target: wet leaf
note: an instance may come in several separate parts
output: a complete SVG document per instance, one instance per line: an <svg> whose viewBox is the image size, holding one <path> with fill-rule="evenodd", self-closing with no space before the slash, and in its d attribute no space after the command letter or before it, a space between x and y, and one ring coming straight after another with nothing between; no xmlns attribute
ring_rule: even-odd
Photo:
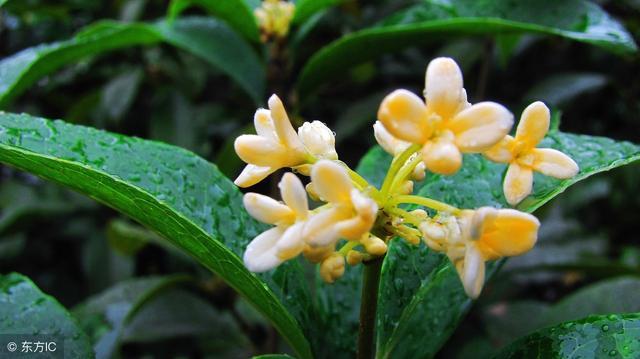
<svg viewBox="0 0 640 359"><path fill-rule="evenodd" d="M45 294L28 278L16 273L0 276L0 332L7 341L13 336L22 335L37 337L25 338L31 340L42 340L49 335L53 341L57 341L57 346L64 347L65 356L72 357L92 358L94 356L89 339L79 326L75 320L57 300ZM6 348L7 343L3 342L0 348L0 355L10 355Z"/></svg>
<svg viewBox="0 0 640 359"><path fill-rule="evenodd" d="M74 189L116 209L158 233L221 277L269 319L301 357L309 357L308 344L291 312L301 321L307 320L306 305L312 301L298 295L307 295L302 271L295 268L296 262L289 263L262 277L270 283L271 289L261 280L245 268L239 257L250 240L264 228L248 216L241 203L241 195L237 188L211 164L190 152L170 145L123 136L85 127L23 115L0 113L0 161L20 169Z"/></svg>

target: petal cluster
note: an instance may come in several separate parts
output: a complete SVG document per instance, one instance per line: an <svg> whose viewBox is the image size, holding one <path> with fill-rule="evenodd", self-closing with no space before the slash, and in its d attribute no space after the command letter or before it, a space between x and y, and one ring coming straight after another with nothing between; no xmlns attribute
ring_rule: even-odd
<svg viewBox="0 0 640 359"><path fill-rule="evenodd" d="M268 102L269 109L258 109L254 116L255 135L241 135L234 142L235 151L242 160L248 164L234 182L239 187L249 187L259 182L280 168L303 166L298 170L305 171L304 165L312 163L319 158L337 159L335 148L335 141L332 131L319 121L303 124L296 133L290 121L282 102L276 95L272 95Z"/></svg>
<svg viewBox="0 0 640 359"><path fill-rule="evenodd" d="M532 249L536 242L540 222L532 215L512 209L497 209L489 207L483 207L476 210L465 210L455 216L443 215L431 221L424 222L420 227L425 243L433 250L446 253L457 270L466 293L470 298L477 298L480 293L484 283L485 271L485 262L503 257L520 255Z"/></svg>
<svg viewBox="0 0 640 359"><path fill-rule="evenodd" d="M545 104L538 101L528 106L523 112L514 137L508 136L483 154L492 161L509 164L503 183L503 190L508 203L512 205L517 205L532 192L533 182L533 170L545 175L561 179L571 178L578 173L579 167L569 156L557 150L548 148L535 148L545 136L549 130L550 118L550 112Z"/></svg>
<svg viewBox="0 0 640 359"><path fill-rule="evenodd" d="M254 10L254 14L257 20L262 33L262 40L266 42L270 37L282 38L286 37L289 31L290 23L293 18L295 9L295 4L291 2L279 0L264 0L260 6Z"/></svg>
<svg viewBox="0 0 640 359"><path fill-rule="evenodd" d="M463 153L479 153L487 150L501 140L510 130L513 124L513 116L505 107L493 102L483 102L472 105L468 103L461 72L455 61L449 58L436 58L427 67L424 94L425 100L406 90L397 90L388 95L381 104L378 113L378 118L388 132L399 140L422 145L422 155L424 164L431 172L448 175L456 173L461 167Z"/></svg>

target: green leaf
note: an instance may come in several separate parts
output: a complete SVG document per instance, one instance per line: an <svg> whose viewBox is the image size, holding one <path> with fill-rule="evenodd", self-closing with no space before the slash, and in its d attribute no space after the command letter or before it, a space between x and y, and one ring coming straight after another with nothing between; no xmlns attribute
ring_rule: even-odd
<svg viewBox="0 0 640 359"><path fill-rule="evenodd" d="M165 42L200 57L213 66L220 69L238 83L251 97L256 102L262 101L265 84L265 74L260 60L252 48L228 27L215 19L193 17L178 20L172 23L161 21L154 23L123 23L112 21L104 21L91 25L69 40L29 48L0 61L0 107L6 107L9 103L42 77L52 73L63 66L73 63L83 58L122 48L140 45L150 45Z"/></svg>
<svg viewBox="0 0 640 359"><path fill-rule="evenodd" d="M557 326L544 329L517 340L499 353L495 358L516 358L520 359L535 358L596 358L601 357L624 358L637 358L640 353L640 313L631 314L592 316L577 321L567 322Z"/></svg>
<svg viewBox="0 0 640 359"><path fill-rule="evenodd" d="M554 35L594 45L616 53L626 53L635 52L637 48L630 34L596 4L581 0L556 1L551 3L547 1L491 1L453 0L451 1L427 1L395 14L385 21L373 27L351 33L331 43L312 56L303 69L297 84L297 88L303 102L321 85L331 81L344 74L346 70L356 65L376 58L386 53L397 51L407 47L421 45L445 35L469 35L519 33L528 33Z"/></svg>
<svg viewBox="0 0 640 359"><path fill-rule="evenodd" d="M266 355L254 356L253 359L290 359L294 358L286 354L264 354Z"/></svg>
<svg viewBox="0 0 640 359"><path fill-rule="evenodd" d="M253 42L259 42L259 30L252 10L244 0L226 0L222 1L216 0L173 0L169 7L167 17L172 20L178 17L183 11L192 6L201 6L214 16L223 20L229 24L234 29Z"/></svg>
<svg viewBox="0 0 640 359"><path fill-rule="evenodd" d="M28 278L19 274L14 273L0 276L0 333L7 342L14 337L18 343L20 335L29 336L37 335L41 337L30 337L29 340L42 339L44 335L52 336L58 347L64 346L64 352L67 357L88 358L94 357L89 339L65 308L53 298L45 294ZM4 341L0 353L8 354Z"/></svg>
<svg viewBox="0 0 640 359"><path fill-rule="evenodd" d="M9 0L0 0L0 7L1 7Z"/></svg>
<svg viewBox="0 0 640 359"><path fill-rule="evenodd" d="M270 281L272 291L259 279L245 268L239 257L250 240L264 228L249 217L241 203L241 194L233 184L218 171L216 167L190 152L170 145L113 134L98 130L24 115L0 113L0 161L15 167L72 188L116 209L163 236L170 242L196 259L206 267L216 273L267 317L301 357L310 357L308 344L295 320L285 306L296 309L301 307L292 303L309 302L308 298L299 298L288 292L290 283L305 283L301 271L291 270L293 263L284 265L274 272L263 276ZM308 313L295 313L303 320Z"/></svg>
<svg viewBox="0 0 640 359"><path fill-rule="evenodd" d="M378 333L378 350L381 357L402 357L402 353L423 357L433 356L451 334L471 304L464 292L456 273L444 256L432 252L423 245L414 248L403 241L392 241L383 266L379 302ZM580 173L572 179L560 180L535 174L534 193L517 207L521 210L532 212L573 184L587 177L640 159L640 147L627 142L617 142L607 138L551 132L539 147L556 148L570 155L580 166ZM463 168L454 176L429 175L418 193L463 208L476 208L482 206L507 207L502 191L502 174L507 166L490 162L479 155L469 155L464 158ZM373 149L363 162L377 165L379 158L388 158L380 149ZM489 267L493 270L500 261Z"/></svg>
<svg viewBox="0 0 640 359"><path fill-rule="evenodd" d="M576 98L582 94L593 91L597 91L606 85L608 81L607 77L602 74L596 73L564 73L552 76L536 84L524 95L524 99L529 103L537 100L544 101L547 105L554 106L562 105Z"/></svg>
<svg viewBox="0 0 640 359"><path fill-rule="evenodd" d="M295 5L295 11L293 21L292 19L293 24L301 24L308 20L312 16L320 11L332 6L339 4L343 0L298 0Z"/></svg>

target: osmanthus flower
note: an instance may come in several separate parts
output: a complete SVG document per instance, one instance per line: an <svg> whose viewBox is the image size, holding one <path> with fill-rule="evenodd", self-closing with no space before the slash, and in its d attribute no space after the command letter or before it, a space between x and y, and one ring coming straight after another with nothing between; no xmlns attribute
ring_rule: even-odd
<svg viewBox="0 0 640 359"><path fill-rule="evenodd" d="M264 0L260 6L253 11L262 33L262 40L267 41L270 37L282 38L286 37L289 31L290 23L293 18L295 9L295 4L291 2L279 0Z"/></svg>
<svg viewBox="0 0 640 359"><path fill-rule="evenodd" d="M372 228L376 218L378 209L377 203L354 186L346 169L341 165L335 162L327 160L320 160L311 168L311 179L315 192L319 198L328 204L323 207L308 220L303 232L308 244L313 247L321 247L334 246L341 238L353 241L368 240L368 233Z"/></svg>
<svg viewBox="0 0 640 359"><path fill-rule="evenodd" d="M492 161L509 164L503 183L503 189L507 202L512 205L516 205L529 195L532 191L533 181L533 170L545 175L561 179L571 178L578 173L579 167L569 156L557 150L548 148L535 148L545 136L549 130L550 118L550 111L544 103L538 101L529 105L523 112L514 137L508 136L483 154Z"/></svg>
<svg viewBox="0 0 640 359"><path fill-rule="evenodd" d="M241 159L248 164L233 183L240 187L249 187L259 182L278 169L290 167L308 175L307 165L313 163L319 158L337 159L334 136L332 131L319 121L303 124L296 133L290 121L282 102L276 95L272 95L268 101L269 109L258 109L254 116L254 124L256 131L256 135L241 135L236 139L234 144L236 152Z"/></svg>
<svg viewBox="0 0 640 359"><path fill-rule="evenodd" d="M486 151L503 138L510 130L513 124L513 116L505 107L493 102L483 102L472 105L468 103L461 72L455 61L449 58L436 58L427 66L424 94L426 102L411 92L403 89L397 90L386 96L379 108L378 118L389 133L402 141L422 145L422 157L425 165L431 172L448 175L456 173L462 165L462 153L478 153Z"/></svg>
<svg viewBox="0 0 640 359"><path fill-rule="evenodd" d="M410 147L412 143L395 138L391 133L390 134L380 121L376 121L373 126L374 130L374 136L378 144L388 153L395 157L399 155ZM411 178L418 181L425 179L425 164L421 160L412 171Z"/></svg>
<svg viewBox="0 0 640 359"><path fill-rule="evenodd" d="M420 227L426 244L435 251L444 252L455 266L467 295L472 298L478 298L484 284L485 272L485 262L503 257L520 255L532 249L536 242L538 230L540 224L536 217L526 213L511 209L498 209L490 207L483 207L476 210L464 210L454 216L445 214L434 220L425 222Z"/></svg>
<svg viewBox="0 0 640 359"><path fill-rule="evenodd" d="M287 260L295 257L303 251L305 245L302 232L309 215L307 196L303 184L293 173L286 173L278 184L284 204L269 197L260 194L252 193L245 194L243 199L244 205L250 215L258 220L276 226L257 236L248 246L244 254L244 264L251 272L263 272L274 268Z"/></svg>

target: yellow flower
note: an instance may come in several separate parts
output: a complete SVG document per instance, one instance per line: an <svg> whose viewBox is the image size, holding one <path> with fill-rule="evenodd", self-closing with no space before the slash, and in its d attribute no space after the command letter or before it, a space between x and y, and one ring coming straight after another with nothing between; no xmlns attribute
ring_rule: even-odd
<svg viewBox="0 0 640 359"><path fill-rule="evenodd" d="M254 10L254 14L257 20L263 35L263 41L266 41L269 37L274 36L280 38L286 37L288 33L291 21L293 18L295 7L294 3L286 1L276 0L266 0L262 2L261 6Z"/></svg>
<svg viewBox="0 0 640 359"><path fill-rule="evenodd" d="M355 188L345 168L334 162L327 160L321 160L312 166L311 175L314 190L320 198L328 203L327 208L315 214L308 220L304 230L304 236L311 247L321 247L334 246L340 238L358 241L372 229L377 213L378 207L375 201L363 194Z"/></svg>
<svg viewBox="0 0 640 359"><path fill-rule="evenodd" d="M480 293L484 283L485 271L485 262L503 257L520 255L532 249L536 242L538 229L540 224L537 218L529 214L511 209L497 209L489 207L483 207L476 210L465 210L455 217L445 215L432 222L426 222L420 227L427 245L435 251L445 252L457 270L466 293L470 298L477 298Z"/></svg>
<svg viewBox="0 0 640 359"><path fill-rule="evenodd" d="M388 153L395 157L399 155L409 147L412 143L401 140L395 137L390 133L386 129L380 121L376 121L374 125L374 136L378 144ZM419 181L423 180L425 177L425 170L426 168L424 162L419 162L411 173L411 179Z"/></svg>
<svg viewBox="0 0 640 359"><path fill-rule="evenodd" d="M473 105L468 104L461 72L455 61L449 58L439 58L432 60L427 69L424 94L426 102L414 94L406 90L396 90L385 98L381 104L378 113L378 118L389 132L400 140L423 145L422 154L426 168L435 173L444 174L453 174L458 171L462 163L462 153L479 153L487 150L503 138L510 130L513 123L513 116L505 107L493 102L483 102Z"/></svg>
<svg viewBox="0 0 640 359"><path fill-rule="evenodd" d="M490 160L503 163L510 163L503 184L503 190L508 203L515 206L532 192L533 180L533 170L537 171L545 175L561 179L571 178L578 173L579 167L571 158L558 150L547 148L536 148L537 144L543 139L549 130L550 118L549 109L541 102L534 102L526 108L523 112L514 137L508 136L483 154Z"/></svg>
<svg viewBox="0 0 640 359"><path fill-rule="evenodd" d="M235 150L239 157L248 164L234 182L238 187L248 187L257 183L278 169L288 167L301 167L297 169L306 175L304 165L315 162L316 158L338 159L335 150L335 141L332 131L319 121L303 124L297 134L292 126L282 102L276 95L272 95L268 102L269 110L258 108L253 119L257 135L242 135L237 138L234 144Z"/></svg>
<svg viewBox="0 0 640 359"><path fill-rule="evenodd" d="M244 264L251 272L263 272L274 268L283 262L296 256L301 253L305 245L302 232L309 213L306 193L303 184L293 173L286 173L278 185L284 202L282 203L264 195L253 193L247 193L243 199L244 205L251 216L262 222L275 225L275 227L268 230L257 236L248 246L244 254Z"/></svg>

